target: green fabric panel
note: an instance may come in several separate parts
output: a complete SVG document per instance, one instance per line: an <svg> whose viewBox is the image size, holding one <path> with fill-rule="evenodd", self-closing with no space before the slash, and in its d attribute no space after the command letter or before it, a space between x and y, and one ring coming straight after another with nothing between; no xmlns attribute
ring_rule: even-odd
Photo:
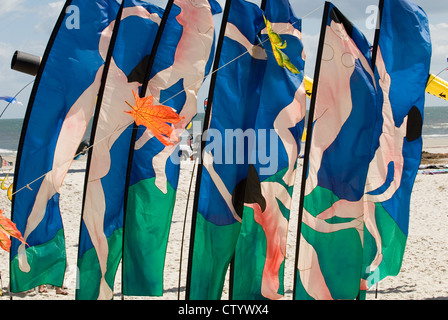
<svg viewBox="0 0 448 320"><path fill-rule="evenodd" d="M128 198L125 226L125 232L123 258L123 292L125 295L144 296L159 296L163 295L163 274L170 227L175 203L176 191L168 184L168 191L166 195L158 189L155 184L155 178L151 178L140 182L130 187Z"/></svg>
<svg viewBox="0 0 448 320"><path fill-rule="evenodd" d="M304 207L311 215L315 217L329 208L336 202L340 199L331 191L331 190L317 186L309 195L305 196L304 201Z"/></svg>
<svg viewBox="0 0 448 320"><path fill-rule="evenodd" d="M44 244L27 248L26 251L28 261L32 268L29 273L20 272L17 255L11 260L11 267L18 271L13 273L10 280L11 288L11 292L21 292L29 290L43 284L47 284L61 287L64 280L64 276L66 268L66 258L64 232L62 228L52 240Z"/></svg>
<svg viewBox="0 0 448 320"><path fill-rule="evenodd" d="M197 216L196 232L194 242L193 259L191 273L190 300L220 300L223 289L226 271L234 254L236 243L241 227L240 222L225 226L218 226L206 221L199 212Z"/></svg>
<svg viewBox="0 0 448 320"><path fill-rule="evenodd" d="M98 257L94 247L86 252L82 257L78 259L78 279L76 294L76 300L98 300L99 288L101 277L101 272ZM108 247L109 249L107 265L107 270L105 276L106 282L113 291L115 277L122 255L123 229L121 228L113 233L108 239Z"/></svg>
<svg viewBox="0 0 448 320"><path fill-rule="evenodd" d="M375 240L371 234L365 228L364 253L364 265L363 270L366 270L362 278L368 280L368 287L371 287L388 276L397 276L401 268L407 240L407 236L403 233L397 224L380 203L376 203L375 214L376 223L381 237L381 241L383 258L379 266L376 270L372 271L369 270L369 266L375 258L378 249Z"/></svg>
<svg viewBox="0 0 448 320"><path fill-rule="evenodd" d="M328 288L334 300L335 299L355 299L359 293L362 266L363 252L363 245L361 241L360 233L354 228L344 229L337 231L328 233L318 232L309 227L305 224L302 224L301 232L306 241L313 247L317 254L321 270ZM339 198L330 190L321 187L317 187L305 198L304 207L311 215L315 217L333 205ZM311 297L305 292L302 283L296 287L296 295L295 299L302 300L306 300ZM325 221L330 224L337 224L351 221L352 219L343 219L334 217ZM297 280L300 281L300 275Z"/></svg>
<svg viewBox="0 0 448 320"><path fill-rule="evenodd" d="M314 298L309 295L303 286L302 281L300 277L300 273L299 270L295 270L297 279L296 282L296 289L295 296L292 298L295 300L314 300Z"/></svg>
<svg viewBox="0 0 448 320"><path fill-rule="evenodd" d="M319 262L321 270L331 294L334 299L355 299L359 293L361 274L362 256L363 250L359 234L355 229L348 229L330 233L319 233L308 227L302 226L303 235L316 251L319 258Z"/></svg>
<svg viewBox="0 0 448 320"><path fill-rule="evenodd" d="M266 247L267 247L265 234L262 228L254 219L253 209L245 207L243 215L244 218L236 249L235 258L235 269L233 295L233 299L238 300L261 300L265 299L261 293L261 284L266 255Z"/></svg>

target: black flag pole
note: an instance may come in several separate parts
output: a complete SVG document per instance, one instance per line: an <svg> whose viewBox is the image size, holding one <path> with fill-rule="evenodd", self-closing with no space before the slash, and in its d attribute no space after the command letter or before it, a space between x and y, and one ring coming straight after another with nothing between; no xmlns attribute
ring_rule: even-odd
<svg viewBox="0 0 448 320"><path fill-rule="evenodd" d="M297 286L298 266L299 256L300 252L299 247L300 247L301 227L303 215L306 180L308 171L309 158L311 145L316 99L318 92L318 88L320 73L322 57L326 32L327 18L329 14L330 2L325 2L319 42L314 75L315 80L313 83L312 94L307 125L307 131L303 164L303 168L299 204L298 225L297 229L296 248L296 252L294 274L293 299L295 300Z"/></svg>
<svg viewBox="0 0 448 320"><path fill-rule="evenodd" d="M175 0L169 0L165 8L154 42L147 64L144 77L139 95L140 98L145 98L152 70L158 50L160 42L166 26L174 1ZM124 205L123 208L124 212L123 225L123 245L122 247L124 251L124 248L126 233L126 218L129 188L135 146L137 134L137 126L134 121L131 140L130 144L126 178L125 185ZM122 296L124 296L123 291L123 284L121 287L122 292ZM122 268L122 280L123 276L124 268ZM124 260L121 262L124 263Z"/></svg>
<svg viewBox="0 0 448 320"><path fill-rule="evenodd" d="M379 4L378 15L376 24L376 28L372 53L372 65L375 72L376 61L379 45L380 31L382 18L384 5L384 0L379 0Z"/></svg>
<svg viewBox="0 0 448 320"><path fill-rule="evenodd" d="M193 208L191 228L188 264L185 300L190 300L191 276L192 269L194 244L196 227L198 205L199 201L199 195L203 165L202 162L202 157L206 142L204 138L209 127L211 116L214 92L220 60L227 22L230 10L232 0L226 0L225 8L223 14L221 26L215 56L210 84L206 111L204 119L201 143L199 163L198 162L197 170L194 201L193 204Z"/></svg>

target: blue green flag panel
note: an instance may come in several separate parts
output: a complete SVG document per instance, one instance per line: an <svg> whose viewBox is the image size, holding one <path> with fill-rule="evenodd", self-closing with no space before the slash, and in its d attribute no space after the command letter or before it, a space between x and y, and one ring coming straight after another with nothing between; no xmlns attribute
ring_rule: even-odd
<svg viewBox="0 0 448 320"><path fill-rule="evenodd" d="M23 245L13 239L11 251L11 292L19 292L28 290L42 284L62 285L66 266L65 240L59 205L60 188L95 109L96 100L101 84L110 42L110 35L104 36L119 10L119 4L115 1L96 0L88 1L75 0L66 2L48 44L33 88L24 122L18 153L15 177L12 218L26 239L27 245ZM75 28L71 21L73 13L67 9L70 5L79 7L79 28Z"/></svg>

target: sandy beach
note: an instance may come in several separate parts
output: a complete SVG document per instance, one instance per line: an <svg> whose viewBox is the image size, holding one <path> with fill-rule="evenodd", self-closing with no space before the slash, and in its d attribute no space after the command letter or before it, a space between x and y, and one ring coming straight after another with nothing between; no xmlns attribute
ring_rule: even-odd
<svg viewBox="0 0 448 320"><path fill-rule="evenodd" d="M388 277L367 293L367 300L424 300L431 299L444 300L448 298L448 174L427 174L419 173L416 179L412 196L408 242L401 271L397 277ZM1 249L0 256L1 286L3 293L0 299L27 300L52 299L75 300L76 276L76 265L78 249L78 242L86 156L84 156L73 163L63 185L60 204L65 231L68 266L65 281L69 295L57 295L52 287L48 288L48 293L40 293L36 290L20 293L11 294L8 289L9 283L9 254ZM188 205L182 261L181 265L181 246L190 180L194 165L191 160L182 163L179 187L167 252L165 272L164 295L160 297L122 297L121 292L121 268L117 273L114 291L114 300L145 299L157 299L178 300L179 269L182 268L180 291L180 298L184 300L192 200L192 195ZM294 272L294 257L296 238L299 195L302 160L299 158L296 186L293 197L293 206L291 212L285 273L285 300L291 300ZM448 165L448 139L424 139L424 148L425 154L422 164ZM10 218L11 206L5 191L0 194L0 208L4 210L6 216ZM2 177L8 172L12 173L13 167L3 167L0 171ZM226 285L222 298L228 300L228 289Z"/></svg>

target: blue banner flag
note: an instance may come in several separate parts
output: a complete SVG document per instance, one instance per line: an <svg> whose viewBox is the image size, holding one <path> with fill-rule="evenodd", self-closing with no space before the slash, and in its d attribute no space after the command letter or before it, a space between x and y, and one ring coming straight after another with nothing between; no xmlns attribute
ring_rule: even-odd
<svg viewBox="0 0 448 320"><path fill-rule="evenodd" d="M332 4L327 2L325 7L311 104L303 173L300 210L301 224L299 229L297 266L294 299L302 300L313 299L354 299L358 296L363 255L364 191L370 162L373 156L376 120L379 116L376 100L375 78L371 61L371 46L362 33Z"/></svg>
<svg viewBox="0 0 448 320"><path fill-rule="evenodd" d="M164 10L147 2L136 0L124 0L120 17L109 26L110 35L113 35L114 44L106 79L99 96L97 110L92 129L91 147L87 167L86 186L83 206L78 263L79 273L79 287L76 292L76 299L112 299L115 275L122 256L123 240L124 206L128 161L134 124L133 118L124 111L132 110L128 103L134 104L134 92L138 93L144 81L146 70L141 62L151 53Z"/></svg>
<svg viewBox="0 0 448 320"><path fill-rule="evenodd" d="M261 38L268 57L266 69L262 85L260 101L255 124L255 135L257 144L252 146L251 153L253 161L249 170L244 189L240 190L244 204L241 230L236 247L233 282L233 299L280 299L284 294L284 283L283 279L289 219L293 190L296 179L296 168L304 126L306 110L306 96L303 82L304 76L305 55L301 39L301 20L296 18L287 0L268 0L265 8L266 28L261 31ZM288 68L279 64L274 54L269 36L272 31L276 33L286 45L282 51L284 61L286 56L294 67Z"/></svg>
<svg viewBox="0 0 448 320"><path fill-rule="evenodd" d="M12 219L25 238L27 246L13 239L10 258L11 284L11 292L25 291L42 284L62 286L66 267L66 259L64 233L59 206L59 194L62 183L93 115L110 44L110 23L115 20L120 7L115 1L97 0L88 1L75 0L66 2L48 44L33 88L25 117L17 156L12 213ZM70 11L66 12L69 5L78 6L80 14L79 19L80 29L73 28L68 19L72 19Z"/></svg>
<svg viewBox="0 0 448 320"><path fill-rule="evenodd" d="M241 0L233 0L226 3L218 48L222 47L217 61L219 65L212 81L207 110L210 119L204 119L208 129L204 132L206 141L202 156L202 166L198 172L198 181L193 215L193 231L190 249L190 262L187 286L187 299L217 299L221 297L226 271L234 254L236 243L241 226L242 212L240 205L242 181L248 176L249 145L253 142L250 136L253 131L260 101L262 81L266 65L267 55L259 44L258 37L263 21L262 11L254 4ZM246 138L250 141L245 143Z"/></svg>
<svg viewBox="0 0 448 320"><path fill-rule="evenodd" d="M175 202L180 170L179 144L166 145L154 137L150 129L140 126L136 133L131 158L131 166L129 174L129 185L125 215L125 227L123 259L123 293L127 295L142 296L150 295L161 296L163 292L164 267L168 239ZM213 0L188 1L176 0L169 15L150 74L146 95L152 95L155 101L172 108L177 112L182 120L173 125L175 138L180 137L197 112L197 95L210 68L214 53L214 38L215 32L213 15L221 11L219 4Z"/></svg>
<svg viewBox="0 0 448 320"><path fill-rule="evenodd" d="M408 232L411 193L422 155L422 131L426 85L429 74L432 51L428 19L424 11L410 0L383 0L380 5L382 10L376 61L376 78L378 94L378 104L382 114L377 130L377 148L373 159L370 164L366 188L366 216L365 221L363 282L361 289L365 290L386 277L397 275L401 268Z"/></svg>

